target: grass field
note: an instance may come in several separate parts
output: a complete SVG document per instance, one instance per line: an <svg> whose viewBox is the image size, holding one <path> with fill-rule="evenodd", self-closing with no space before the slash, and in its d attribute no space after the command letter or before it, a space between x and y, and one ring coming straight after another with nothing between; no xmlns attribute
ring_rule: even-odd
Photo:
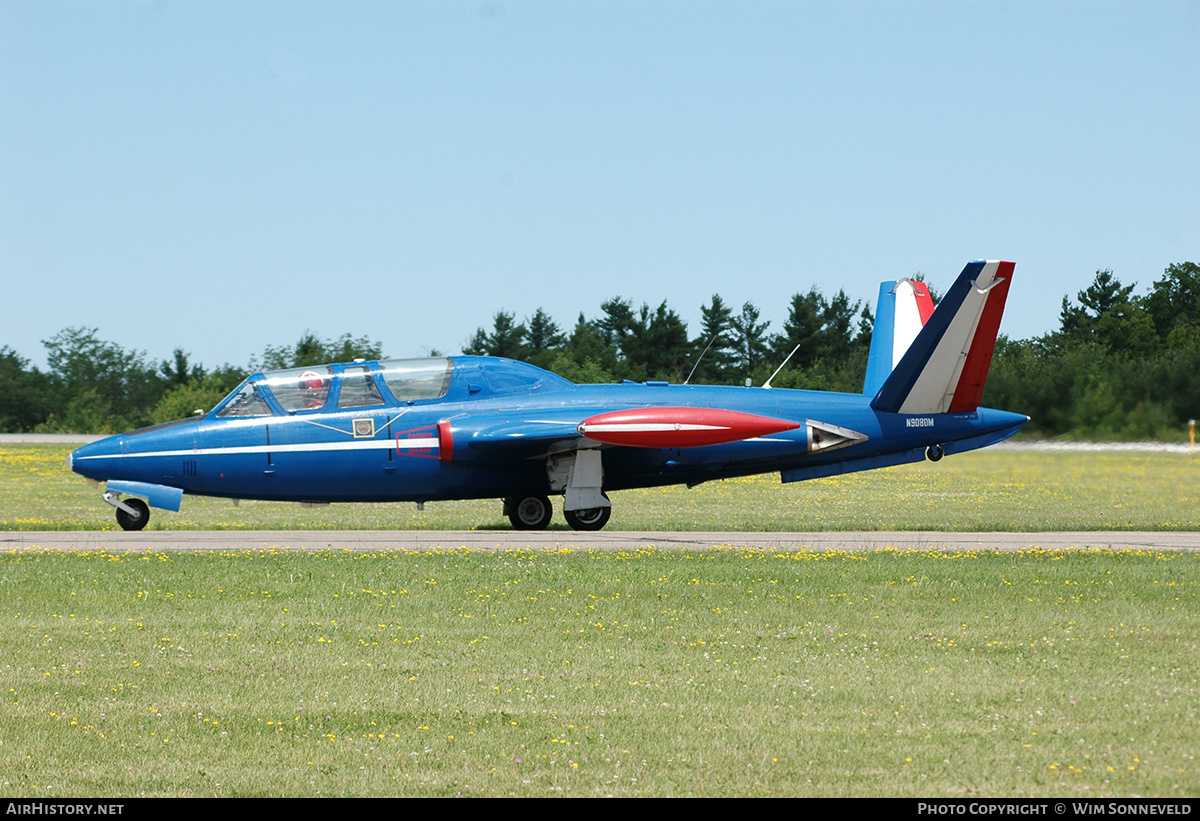
<svg viewBox="0 0 1200 821"><path fill-rule="evenodd" d="M912 465L786 485L773 475L710 483L691 489L677 487L613 493L614 513L606 529L724 531L919 530L986 531L1095 530L1200 530L1200 459L1184 454L1124 452L1038 452L995 449ZM188 496L179 513L152 510L151 529L450 529L509 528L498 500L430 503L420 512L412 504L336 505L307 509L291 503L247 502L235 507L230 501ZM0 447L0 530L84 530L117 529L112 508L101 501L99 490L64 468L69 446L19 444ZM559 510L552 528L566 529Z"/></svg>
<svg viewBox="0 0 1200 821"><path fill-rule="evenodd" d="M61 553L33 550L1 554L0 787L7 796L493 795L1200 796L1196 757L1200 707L1200 555L1182 552L858 553L769 553L762 551L302 553L266 549L231 553Z"/></svg>
<svg viewBox="0 0 1200 821"><path fill-rule="evenodd" d="M1200 554L1121 551L921 552L750 552L717 546L704 551L306 552L267 549L230 552L59 552L30 549L0 553L0 788L11 797L121 796L404 795L1200 796L1196 756L1200 722ZM1175 454L993 452L785 487L769 476L701 487L620 493L610 528L713 530L921 529L925 530L1198 529L1196 461ZM155 528L460 528L505 526L497 502L325 507L188 499L180 515L156 511ZM112 529L112 515L96 490L64 469L65 447L22 445L0 448L0 530Z"/></svg>

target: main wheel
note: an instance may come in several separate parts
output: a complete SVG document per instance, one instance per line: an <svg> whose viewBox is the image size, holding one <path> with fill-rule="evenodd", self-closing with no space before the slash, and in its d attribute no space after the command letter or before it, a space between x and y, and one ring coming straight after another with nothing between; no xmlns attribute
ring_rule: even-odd
<svg viewBox="0 0 1200 821"><path fill-rule="evenodd" d="M134 510L133 515L120 508L116 508L116 518L119 525L126 531L135 531L143 529L148 522L150 514L147 504L138 498L130 498L122 502Z"/></svg>
<svg viewBox="0 0 1200 821"><path fill-rule="evenodd" d="M579 531L597 531L603 528L610 518L611 512L611 506L573 511L564 511L564 517L572 529Z"/></svg>
<svg viewBox="0 0 1200 821"><path fill-rule="evenodd" d="M521 530L544 530L551 521L553 510L549 499L544 496L531 496L529 497L514 497L505 500L505 509L514 529Z"/></svg>

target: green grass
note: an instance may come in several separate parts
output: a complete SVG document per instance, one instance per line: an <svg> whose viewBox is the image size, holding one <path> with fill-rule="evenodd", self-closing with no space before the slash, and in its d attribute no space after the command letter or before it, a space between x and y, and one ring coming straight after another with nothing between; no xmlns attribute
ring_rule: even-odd
<svg viewBox="0 0 1200 821"><path fill-rule="evenodd" d="M875 530L1024 531L1059 530L1200 530L1200 459L1184 454L1124 452L1046 452L987 450L919 464L786 485L773 475L710 483L690 490L680 487L616 492L610 530L777 531ZM413 504L351 504L305 509L296 504L249 502L236 507L226 500L185 497L181 512L152 511L151 529L376 529L383 530L509 528L497 500L431 503L419 513ZM64 460L70 447L20 444L0 447L0 530L95 530L116 528L112 509L100 500L100 491L65 469ZM567 529L558 511L553 528Z"/></svg>
<svg viewBox="0 0 1200 821"><path fill-rule="evenodd" d="M0 787L7 796L453 795L1200 796L1195 755L1200 713L1200 555L1189 553L1030 550L1012 553L683 551L595 552L396 552L60 553L34 549L0 554Z"/></svg>

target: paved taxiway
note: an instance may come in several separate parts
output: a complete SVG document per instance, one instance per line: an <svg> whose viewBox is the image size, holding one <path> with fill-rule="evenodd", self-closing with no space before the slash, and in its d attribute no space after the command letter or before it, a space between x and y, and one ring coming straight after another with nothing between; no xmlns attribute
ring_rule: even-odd
<svg viewBox="0 0 1200 821"><path fill-rule="evenodd" d="M485 531L152 531L140 532L106 531L0 531L0 550L22 549L131 551L284 549L305 550L422 550L467 548L481 550L533 549L538 550L573 549L634 550L646 548L671 549L703 549L717 546L774 550L867 550L891 548L902 550L996 550L1091 548L1174 550L1200 550L1200 532L1063 532L1023 533L864 532L774 533L691 532L636 532L604 531L593 533L566 531L521 532L501 530Z"/></svg>

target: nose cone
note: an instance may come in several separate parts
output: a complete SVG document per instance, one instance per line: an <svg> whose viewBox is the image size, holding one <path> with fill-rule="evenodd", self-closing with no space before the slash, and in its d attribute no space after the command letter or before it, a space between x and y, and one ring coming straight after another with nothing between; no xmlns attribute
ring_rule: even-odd
<svg viewBox="0 0 1200 821"><path fill-rule="evenodd" d="M112 436L80 447L68 455L66 461L69 469L90 479L105 480L111 476L116 458L122 453L122 436Z"/></svg>

